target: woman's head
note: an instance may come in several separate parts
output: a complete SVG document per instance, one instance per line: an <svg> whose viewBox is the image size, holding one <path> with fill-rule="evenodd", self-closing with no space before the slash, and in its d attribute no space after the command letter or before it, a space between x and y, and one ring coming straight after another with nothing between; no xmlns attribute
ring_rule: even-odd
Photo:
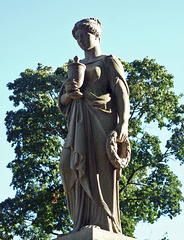
<svg viewBox="0 0 184 240"><path fill-rule="evenodd" d="M78 29L83 29L88 32L95 35L100 41L102 33L101 21L100 23L99 19L95 18L88 18L77 22L74 27L72 31L73 36L76 40L76 36L75 34Z"/></svg>

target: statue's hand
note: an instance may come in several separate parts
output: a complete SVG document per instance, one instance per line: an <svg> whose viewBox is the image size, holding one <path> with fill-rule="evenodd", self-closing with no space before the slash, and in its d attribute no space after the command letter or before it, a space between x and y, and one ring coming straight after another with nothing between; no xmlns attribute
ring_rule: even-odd
<svg viewBox="0 0 184 240"><path fill-rule="evenodd" d="M78 89L75 79L68 78L65 83L65 85L66 93L69 94L74 91L77 91Z"/></svg>
<svg viewBox="0 0 184 240"><path fill-rule="evenodd" d="M78 99L82 97L82 93L81 95L79 88L78 89L78 85L75 79L68 78L65 83L66 94L68 94L68 97L71 99Z"/></svg>
<svg viewBox="0 0 184 240"><path fill-rule="evenodd" d="M128 137L128 126L127 124L123 124L119 123L115 126L117 127L113 130L117 132L117 142L123 142L126 137Z"/></svg>

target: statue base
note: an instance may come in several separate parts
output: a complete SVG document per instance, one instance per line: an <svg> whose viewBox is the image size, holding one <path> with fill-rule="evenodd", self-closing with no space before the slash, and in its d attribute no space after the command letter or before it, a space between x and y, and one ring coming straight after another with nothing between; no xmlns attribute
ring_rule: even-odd
<svg viewBox="0 0 184 240"><path fill-rule="evenodd" d="M69 233L65 235L63 235L53 240L135 240L135 238L129 237L119 234L114 233L100 229L93 227L89 228L85 228L81 230L78 232L73 233Z"/></svg>

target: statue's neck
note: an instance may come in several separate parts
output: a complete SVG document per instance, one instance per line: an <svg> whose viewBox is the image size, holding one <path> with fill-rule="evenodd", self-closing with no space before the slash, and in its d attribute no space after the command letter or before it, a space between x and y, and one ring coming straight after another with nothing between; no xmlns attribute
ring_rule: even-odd
<svg viewBox="0 0 184 240"><path fill-rule="evenodd" d="M101 56L102 56L102 52L101 51L100 46L95 46L95 47L87 51L85 51L85 57L82 62L85 63L91 62L95 60L97 58Z"/></svg>

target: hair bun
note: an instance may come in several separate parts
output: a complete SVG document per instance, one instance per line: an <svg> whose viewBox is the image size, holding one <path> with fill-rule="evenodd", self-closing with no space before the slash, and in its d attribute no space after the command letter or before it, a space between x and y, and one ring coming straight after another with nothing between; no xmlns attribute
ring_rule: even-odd
<svg viewBox="0 0 184 240"><path fill-rule="evenodd" d="M89 32L100 38L102 34L102 28L100 20L97 18L88 18L81 20L76 23L72 31L73 36L76 40L75 33L78 29L84 29Z"/></svg>

